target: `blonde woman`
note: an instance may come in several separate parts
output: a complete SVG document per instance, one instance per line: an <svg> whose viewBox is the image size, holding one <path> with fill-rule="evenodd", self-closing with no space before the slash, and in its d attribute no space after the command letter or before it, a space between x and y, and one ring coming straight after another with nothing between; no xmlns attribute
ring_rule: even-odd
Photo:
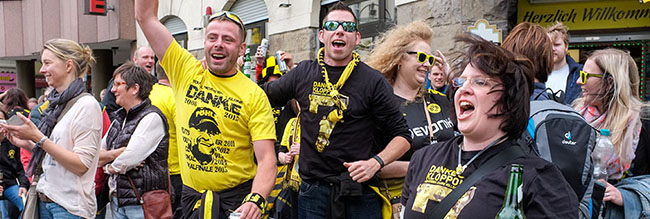
<svg viewBox="0 0 650 219"><path fill-rule="evenodd" d="M584 116L591 126L597 129L611 129L611 139L615 148L615 154L609 158L607 170L609 182L616 182L624 177L631 166L635 162L635 154L640 136L641 125L640 112L643 105L640 101L639 94L640 80L636 64L629 54L617 49L605 49L595 51L587 60L577 82L582 87L582 97L575 100L573 107ZM622 207L623 201L620 191L608 183L603 201L611 202Z"/></svg>
<svg viewBox="0 0 650 219"><path fill-rule="evenodd" d="M91 63L95 61L92 55L92 50L73 41L64 39L52 39L45 43L41 58L43 65L39 71L45 76L49 85L55 89L48 96L49 105L45 110L38 128L27 118L19 114L24 124L20 125L0 125L8 134L9 140L15 145L32 152L32 156L27 171L29 175L34 175L34 182L39 178L36 189L39 194L39 210L41 219L52 218L94 218L96 211L96 203L94 191L94 178L97 167L102 124L102 115L99 105L94 97L86 92L84 82L79 78L89 71ZM42 167L42 172L38 167Z"/></svg>
<svg viewBox="0 0 650 219"><path fill-rule="evenodd" d="M439 141L443 141L452 138L454 134L453 125L449 117L450 102L444 94L434 91L427 92L423 85L428 73L434 65L443 66L445 63L443 58L438 58L430 55L433 36L433 31L429 25L422 21L416 21L409 24L397 26L386 34L370 55L368 65L378 70L388 79L394 90L395 104L400 106L400 110L405 117L412 137L412 142L410 150L398 160L382 168L379 175L387 183L381 182L380 187L387 187L391 194L383 193L395 203L399 203L402 188L411 156L414 151ZM379 152L386 146L391 139L386 138L381 129L376 129L375 134L375 151ZM442 53L437 53L442 57ZM439 69L448 69L444 67Z"/></svg>

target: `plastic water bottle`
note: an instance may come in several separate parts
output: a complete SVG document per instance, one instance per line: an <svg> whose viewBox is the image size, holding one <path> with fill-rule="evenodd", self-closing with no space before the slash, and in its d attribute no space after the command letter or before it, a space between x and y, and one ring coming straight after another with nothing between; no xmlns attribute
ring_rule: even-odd
<svg viewBox="0 0 650 219"><path fill-rule="evenodd" d="M600 129L600 136L597 138L596 145L591 155L594 166L594 178L598 180L598 179L602 179L607 180L608 174L607 172L608 162L614 154L614 146L610 139L610 130L606 129Z"/></svg>

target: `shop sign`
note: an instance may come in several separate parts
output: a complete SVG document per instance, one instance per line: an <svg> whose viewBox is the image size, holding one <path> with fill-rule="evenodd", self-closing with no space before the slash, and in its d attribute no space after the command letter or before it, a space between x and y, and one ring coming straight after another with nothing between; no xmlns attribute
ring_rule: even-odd
<svg viewBox="0 0 650 219"><path fill-rule="evenodd" d="M92 15L101 15L105 16L106 14L106 0L84 0L85 7L85 13L83 14Z"/></svg>
<svg viewBox="0 0 650 219"><path fill-rule="evenodd" d="M0 92L4 92L9 89L15 87L16 87L16 72L2 71L0 73Z"/></svg>
<svg viewBox="0 0 650 219"><path fill-rule="evenodd" d="M638 0L616 0L568 2L536 4L530 4L529 0L518 0L518 23L525 22L537 23L543 26L551 26L557 22L561 22L572 30L614 29L623 28L629 28L650 27L650 4L640 4Z"/></svg>

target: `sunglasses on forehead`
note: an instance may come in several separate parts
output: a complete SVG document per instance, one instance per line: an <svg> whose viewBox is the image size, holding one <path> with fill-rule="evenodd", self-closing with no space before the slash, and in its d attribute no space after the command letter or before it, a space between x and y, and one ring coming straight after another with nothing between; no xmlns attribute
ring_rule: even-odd
<svg viewBox="0 0 650 219"><path fill-rule="evenodd" d="M407 54L417 54L417 61L420 63L425 63L426 60L432 66L435 61L435 57L426 53L422 52L408 51Z"/></svg>
<svg viewBox="0 0 650 219"><path fill-rule="evenodd" d="M326 21L323 25L323 29L327 30L328 31L334 31L340 26L342 26L344 31L349 32L353 32L357 31L357 28L356 23L348 21Z"/></svg>
<svg viewBox="0 0 650 219"><path fill-rule="evenodd" d="M242 30L245 30L244 24L242 20L235 14L231 12L227 11L218 11L210 16L208 20L208 23L217 18L224 16L230 20L238 24Z"/></svg>
<svg viewBox="0 0 650 219"><path fill-rule="evenodd" d="M588 73L582 70L580 72L580 79L584 84L588 78L589 77L595 77L602 78L604 74L596 74Z"/></svg>

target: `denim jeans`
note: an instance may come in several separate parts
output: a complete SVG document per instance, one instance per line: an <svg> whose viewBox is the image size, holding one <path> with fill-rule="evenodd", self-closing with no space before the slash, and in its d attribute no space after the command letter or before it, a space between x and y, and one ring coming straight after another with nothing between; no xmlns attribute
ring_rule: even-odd
<svg viewBox="0 0 650 219"><path fill-rule="evenodd" d="M10 187L5 189L3 193L3 197L7 200L3 200L1 205L0 205L2 213L2 218L4 219L8 219L9 217L9 208L13 206L17 207L19 211L19 215L22 211L24 207L22 200L18 193L19 193L19 187L18 185L14 185Z"/></svg>
<svg viewBox="0 0 650 219"><path fill-rule="evenodd" d="M112 196L111 199L111 203L110 203L112 214L113 219L144 219L144 214L142 205L131 205L123 206L119 207L117 197Z"/></svg>
<svg viewBox="0 0 650 219"><path fill-rule="evenodd" d="M328 183L320 181L311 181L303 180L301 184L298 199L299 207L298 217L301 219L324 219L328 217L330 194L331 187ZM359 218L368 219L381 219L381 204L375 192L368 187L364 186L363 194L359 199L351 200L346 200L344 204L346 212L346 218L353 219Z"/></svg>
<svg viewBox="0 0 650 219"><path fill-rule="evenodd" d="M70 213L64 208L58 204L53 202L44 202L39 200L39 207L40 219L84 219L81 217L77 216Z"/></svg>

